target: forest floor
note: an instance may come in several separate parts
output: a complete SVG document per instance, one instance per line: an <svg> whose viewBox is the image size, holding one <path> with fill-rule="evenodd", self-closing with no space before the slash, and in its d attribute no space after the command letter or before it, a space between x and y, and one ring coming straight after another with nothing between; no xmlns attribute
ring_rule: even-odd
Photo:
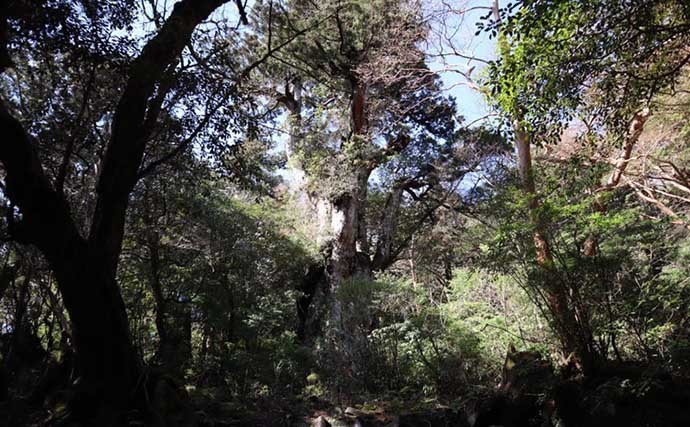
<svg viewBox="0 0 690 427"><path fill-rule="evenodd" d="M315 398L307 400L285 399L286 400L264 399L245 402L229 402L207 401L197 412L201 426L280 426L301 427L316 426L320 427L371 426L462 426L469 425L464 413L441 404L430 404L420 405L416 402L408 402L405 409L400 407L403 402L393 401L374 401L352 406L335 404Z"/></svg>
<svg viewBox="0 0 690 427"><path fill-rule="evenodd" d="M468 396L444 404L434 399L400 399L390 396L380 399L369 399L357 404L337 404L314 397L306 399L256 399L244 402L219 402L209 390L192 390L190 394L202 426L369 427L425 427L429 426L480 427L498 426L509 427L546 427L550 426L587 427L625 426L630 427L690 427L690 381L686 378L672 377L659 368L616 368L597 376L586 378L579 376L565 379L554 375L546 364L537 364L519 367L517 372L504 372L509 378L495 388L485 388Z"/></svg>
<svg viewBox="0 0 690 427"><path fill-rule="evenodd" d="M643 427L690 427L690 379L671 376L658 367L618 366L596 376L585 378L581 376L566 378L556 375L548 362L534 358L528 363L504 369L502 383L495 387L480 387L446 402L420 396L403 398L392 394L379 397L348 397L325 399L315 396L271 395L249 398L228 395L222 388L186 386L177 388L173 393L183 398L153 398L153 406L160 416L157 420L146 419L133 411L121 425L131 426L220 427L236 426L274 427L487 427L492 426L515 427L547 427L551 426L582 427L638 426ZM75 427L81 425L65 420L70 393L64 384L58 388L23 394L12 389L0 406L0 426L46 426ZM27 373L27 379L39 374Z"/></svg>

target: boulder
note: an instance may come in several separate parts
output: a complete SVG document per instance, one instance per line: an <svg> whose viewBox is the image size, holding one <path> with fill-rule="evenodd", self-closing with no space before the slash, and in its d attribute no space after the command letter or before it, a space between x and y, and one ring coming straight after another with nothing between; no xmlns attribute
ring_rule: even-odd
<svg viewBox="0 0 690 427"><path fill-rule="evenodd" d="M526 351L517 351L511 346L506 357L502 373L502 378L496 393L484 399L477 405L476 412L473 416L473 427L485 427L496 425L507 427L526 427L533 426L538 427L551 425L551 418L555 404L549 395L557 380L550 363L542 358L538 352Z"/></svg>
<svg viewBox="0 0 690 427"><path fill-rule="evenodd" d="M320 416L314 420L311 425L313 427L331 427L331 425L326 419L324 416Z"/></svg>

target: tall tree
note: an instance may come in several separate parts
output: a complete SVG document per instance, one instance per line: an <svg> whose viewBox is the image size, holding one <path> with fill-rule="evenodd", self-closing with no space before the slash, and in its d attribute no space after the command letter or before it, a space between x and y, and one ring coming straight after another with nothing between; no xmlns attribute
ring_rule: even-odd
<svg viewBox="0 0 690 427"><path fill-rule="evenodd" d="M632 151L650 114L649 101L659 90L673 84L682 68L690 61L686 47L688 34L688 7L680 2L660 2L645 0L626 3L612 2L534 1L512 2L503 8L496 0L488 23L479 26L498 35L499 59L492 65L490 83L492 94L510 124L516 145L519 171L534 227L533 237L537 263L545 273L545 285L555 325L562 339L565 353L573 352L586 370L594 366L591 337L586 333L588 320L574 310L570 295L577 292L577 286L565 289L553 268L553 258L535 183L531 146L553 143L561 137L563 129L578 117L586 124L589 137L605 133L611 141L623 144L623 152L606 182L590 191L597 193L609 191L617 186L630 160ZM597 236L592 235L583 243L585 254L591 256L596 253ZM607 210L603 199L595 205L600 212Z"/></svg>
<svg viewBox="0 0 690 427"><path fill-rule="evenodd" d="M371 281L374 272L385 270L398 260L416 230L412 226L401 233L399 222L402 211L414 212L416 227L434 222L434 213L450 200L457 201L455 190L459 182L493 152L495 139L489 132L474 132L460 127L454 100L444 95L439 77L428 68L422 45L428 34L420 1L384 1L371 2L337 1L314 4L310 2L270 2L257 9L258 16L275 16L276 26L262 28L262 36L276 44L315 21L320 23L318 31L274 55L265 73L272 93L288 113L290 163L304 174L305 180L298 183L305 194L305 210L313 209L317 241L325 255L323 277L313 269L308 276L309 281L324 279L328 313L325 331L339 347L343 359L352 362L352 372L356 371L357 350L367 333L357 322L367 316L341 298L350 286ZM385 195L385 207L374 216L370 214L372 176L376 177L378 191ZM308 311L318 313L323 310L314 303ZM313 285L308 292L320 292Z"/></svg>
<svg viewBox="0 0 690 427"><path fill-rule="evenodd" d="M127 407L139 389L142 367L132 346L124 304L115 278L121 249L129 195L139 179L146 146L172 83L181 53L190 42L194 30L225 2L219 0L179 1L155 34L127 66L125 83L112 117L112 129L99 166L98 180L92 190L95 196L95 205L86 234L82 234L62 189L62 173L51 179L41 160L33 123L23 123L15 117L4 101L0 106L0 125L5 136L0 147L0 157L5 173L3 190L14 208L9 223L12 237L18 241L34 245L42 252L54 273L73 327L72 336L77 353L81 379L79 396L75 401L75 409L88 415L104 416L108 411ZM7 49L32 47L31 35L36 34L39 42L63 44L75 43L77 48L87 52L94 47L80 41L88 35L87 30L73 25L82 17L93 20L108 20L112 28L125 28L132 20L126 12L132 2L122 2L103 11L97 11L89 6L82 8L80 2L67 2L58 6L44 1L35 8L18 1L4 3L2 9L2 33L3 71L9 65ZM63 24L64 38L54 35ZM96 45L107 41L96 39ZM71 153L68 149L66 157L68 162Z"/></svg>

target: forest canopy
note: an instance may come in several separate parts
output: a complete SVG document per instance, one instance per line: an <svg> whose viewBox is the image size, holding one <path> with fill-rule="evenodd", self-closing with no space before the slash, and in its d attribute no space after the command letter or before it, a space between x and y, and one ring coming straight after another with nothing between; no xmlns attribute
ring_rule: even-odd
<svg viewBox="0 0 690 427"><path fill-rule="evenodd" d="M452 2L429 0L107 0L4 0L0 10L0 418L12 426L365 426L690 426L690 53L690 3L682 0L472 0Z"/></svg>

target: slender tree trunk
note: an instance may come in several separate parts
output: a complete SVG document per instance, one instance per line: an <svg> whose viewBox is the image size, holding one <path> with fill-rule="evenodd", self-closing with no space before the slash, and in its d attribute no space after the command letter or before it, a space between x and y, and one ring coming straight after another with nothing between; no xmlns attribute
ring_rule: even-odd
<svg viewBox="0 0 690 427"><path fill-rule="evenodd" d="M647 107L636 113L630 123L626 137L624 142L622 154L617 160L613 170L606 183L595 190L595 194L615 189L619 184L631 160L632 152L644 129L645 124L650 116L650 111ZM583 244L583 255L587 257L592 257L596 255L598 251L599 236L595 234L590 234ZM596 211L603 214L607 212L608 208L605 202L600 199L595 199L594 206Z"/></svg>
<svg viewBox="0 0 690 427"><path fill-rule="evenodd" d="M159 340L156 360L165 371L179 378L183 378L185 368L191 358L191 338L190 334L191 320L191 314L184 303L176 301L167 301L163 287L161 271L160 237L148 207L144 214L144 223L146 227L146 242L149 258L149 281L155 304L155 322ZM179 309L179 304L184 304L185 308Z"/></svg>
<svg viewBox="0 0 690 427"><path fill-rule="evenodd" d="M575 363L584 371L590 371L594 362L594 356L591 346L591 337L588 333L589 318L578 319L569 297L569 289L565 286L557 273L549 242L546 236L546 225L539 215L539 200L537 195L532 167L532 163L529 136L522 128L518 121L514 126L516 137L516 144L519 172L523 190L529 198L529 214L533 229L532 235L536 254L536 260L541 270L539 279L543 284L543 289L546 303L553 318L554 325L560 339L564 353L575 357ZM571 286L570 292L577 292Z"/></svg>
<svg viewBox="0 0 690 427"><path fill-rule="evenodd" d="M538 215L539 200L537 196L532 167L532 163L529 136L522 128L520 124L515 123L516 145L518 160L518 167L523 190L529 196L529 207L530 219L534 227L533 237L537 260L538 264L544 267L550 266L553 261L550 247L544 233L544 225Z"/></svg>
<svg viewBox="0 0 690 427"><path fill-rule="evenodd" d="M15 304L15 310L12 327L12 337L10 342L9 349L5 362L5 367L8 372L12 372L23 364L30 366L35 362L37 357L40 359L42 355L34 354L35 345L33 345L37 339L34 335L27 318L27 314L29 302L29 291L33 274L33 269L30 263L24 267L24 278L18 286Z"/></svg>
<svg viewBox="0 0 690 427"><path fill-rule="evenodd" d="M160 272L159 238L157 233L153 230L147 229L147 246L149 258L149 281L155 305L155 323L158 334L159 342L158 352L156 357L163 366L168 366L170 351L175 349L169 349L170 341L170 335L166 324L167 306L161 283ZM146 224L147 227L152 227L152 224Z"/></svg>
<svg viewBox="0 0 690 427"><path fill-rule="evenodd" d="M594 361L593 352L591 346L591 337L587 332L589 319L578 319L571 304L568 292L556 270L552 253L546 233L546 225L539 214L539 201L536 190L532 165L530 136L522 125L523 115L513 110L513 125L517 155L519 173L523 190L526 196L530 198L528 207L530 220L533 228L532 236L540 277L536 279L541 282L546 304L552 316L553 325L561 341L562 349L566 355L574 355L576 364L584 371L588 371ZM511 55L509 43L504 35L499 33L498 39L499 53L503 58ZM500 14L499 0L493 0L492 12L497 23L501 23L502 18ZM570 291L576 292L575 288L571 287Z"/></svg>
<svg viewBox="0 0 690 427"><path fill-rule="evenodd" d="M72 350L67 344L67 339L71 339L71 334L72 328L70 323L66 317L64 311L64 306L59 300L58 296L53 292L52 287L53 279L51 274L45 284L44 291L49 301L50 310L57 321L61 331L61 337L60 350L64 353L72 352Z"/></svg>

